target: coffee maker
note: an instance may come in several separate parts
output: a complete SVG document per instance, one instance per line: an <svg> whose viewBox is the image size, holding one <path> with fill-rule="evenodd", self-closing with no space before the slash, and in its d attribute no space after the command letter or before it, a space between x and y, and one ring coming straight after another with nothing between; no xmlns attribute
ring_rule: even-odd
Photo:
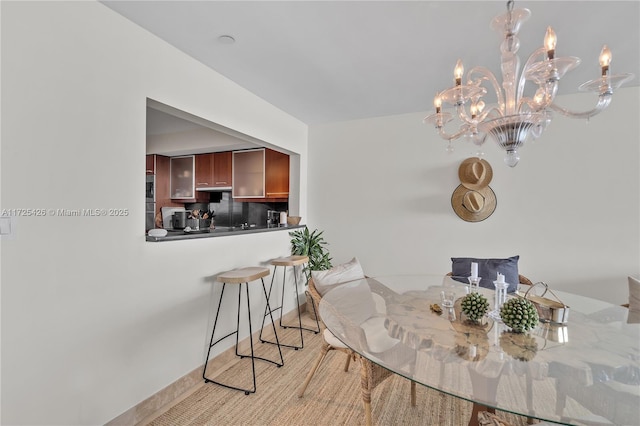
<svg viewBox="0 0 640 426"><path fill-rule="evenodd" d="M280 211L268 210L267 213L267 227L277 227L279 226L280 218Z"/></svg>

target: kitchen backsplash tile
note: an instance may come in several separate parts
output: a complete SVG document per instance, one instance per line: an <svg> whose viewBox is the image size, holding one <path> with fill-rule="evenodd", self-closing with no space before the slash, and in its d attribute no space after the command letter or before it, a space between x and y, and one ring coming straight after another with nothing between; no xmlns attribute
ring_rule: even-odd
<svg viewBox="0 0 640 426"><path fill-rule="evenodd" d="M250 225L265 226L267 222L268 211L272 210L279 211L288 211L288 202L269 202L265 203L259 202L238 202L233 200L230 192L225 191L216 196L215 201L208 203L208 211L213 211L215 216L215 226L237 226L246 223ZM203 210L207 205L200 203L185 204L186 210L192 210L196 208Z"/></svg>

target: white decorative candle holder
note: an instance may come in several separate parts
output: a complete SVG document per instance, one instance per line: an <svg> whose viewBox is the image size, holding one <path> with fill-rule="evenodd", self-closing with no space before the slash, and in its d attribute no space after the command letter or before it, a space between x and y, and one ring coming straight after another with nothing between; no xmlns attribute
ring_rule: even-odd
<svg viewBox="0 0 640 426"><path fill-rule="evenodd" d="M481 277L473 277L469 276L468 279L470 287L470 292L476 292L478 291L479 283L481 279Z"/></svg>
<svg viewBox="0 0 640 426"><path fill-rule="evenodd" d="M509 284L503 281L494 281L495 291L494 306L494 310L488 314L491 318L497 321L501 321L500 314L500 310L507 298L507 291Z"/></svg>

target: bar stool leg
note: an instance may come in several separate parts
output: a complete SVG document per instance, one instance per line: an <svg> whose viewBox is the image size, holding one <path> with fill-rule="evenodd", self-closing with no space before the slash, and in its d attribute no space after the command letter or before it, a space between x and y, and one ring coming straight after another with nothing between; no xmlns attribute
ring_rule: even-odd
<svg viewBox="0 0 640 426"><path fill-rule="evenodd" d="M269 303L267 303L262 320L261 328L260 330L259 339L261 343L268 343L275 344L274 342L266 341L262 336L266 316L274 311L280 310L282 308L282 304L278 308L271 309ZM274 266L274 269L267 297L267 302L269 302L271 293L272 293L274 281L276 274L277 270L277 266ZM281 314L282 317L282 311ZM285 270L286 272L286 267Z"/></svg>
<svg viewBox="0 0 640 426"><path fill-rule="evenodd" d="M230 333L214 342L213 341L214 336L221 305L222 299L226 285L224 282L223 285L214 323L211 340L203 373L203 378L206 383L213 383L230 389L242 391L247 395L250 393L254 393L256 389L255 368L253 357L252 358L253 388L252 390L237 387L222 383L218 381L210 379L206 377L206 371L211 348L226 338L234 334L236 335L235 353L242 358L238 352L239 334L240 308L242 288L242 284L240 284L238 291L238 307L236 331ZM247 292L247 301L249 305L248 285L245 284ZM252 338L251 340L252 353L253 355L253 349Z"/></svg>
<svg viewBox="0 0 640 426"><path fill-rule="evenodd" d="M264 319L266 318L267 314L281 309L281 315L279 321L279 326L284 329L293 328L300 330L300 345L292 345L281 343L279 345L291 348L296 350L304 348L304 342L302 330L310 331L318 334L320 330L318 319L316 314L316 329L307 328L302 326L300 305L298 301L299 297L297 276L295 266L293 264L293 269L295 290L298 316L298 325L285 325L282 323L286 277L286 266L283 266L283 273L281 299L280 307L274 308L269 310L265 308L260 335L260 341L263 343L277 344L274 342L263 339L262 334L264 327ZM272 291L275 277L278 265L275 265L268 295L268 299ZM314 306L314 312L315 310L315 304Z"/></svg>
<svg viewBox="0 0 640 426"><path fill-rule="evenodd" d="M205 382L209 381L206 376L206 372L208 364L211 348L220 341L232 335L233 332L225 336L214 343L213 341L220 311L221 304L226 284L224 282L223 284L220 297L217 309L212 332L208 350L207 355L205 362L203 371L202 376Z"/></svg>
<svg viewBox="0 0 640 426"><path fill-rule="evenodd" d="M280 303L281 310L284 306L284 295L285 291L286 273L287 267L283 265L283 276L282 283L281 300L281 305ZM279 319L279 323L280 327L284 328L288 328L282 324L283 311L281 311L281 314ZM294 268L294 277L295 275L295 266ZM275 267L274 269L274 277L275 275Z"/></svg>
<svg viewBox="0 0 640 426"><path fill-rule="evenodd" d="M249 391L245 390L245 395L256 392L256 381L255 362L254 349L252 335L252 330L250 309L250 305L248 283L245 283L246 296L247 302L247 308L249 331L249 337L251 352L250 358L251 358L253 381L253 390ZM240 295L242 288L242 283L240 287L238 303L238 321L239 323L240 311ZM238 348L238 340L236 340L236 354L240 356L241 360L246 356L244 355L238 354L237 350Z"/></svg>
<svg viewBox="0 0 640 426"><path fill-rule="evenodd" d="M276 344L276 342L269 341L262 338L262 332L264 328L264 320L268 314L281 309L281 314L279 320L279 326L284 329L289 328L300 328L300 346L281 343L279 343L279 346L283 346L295 349L295 351L304 347L304 343L302 334L300 313L299 304L298 305L298 316L300 327L294 326L287 326L282 324L283 309L284 303L284 297L286 278L286 266L283 266L283 276L281 298L281 302L280 307L271 309L267 306L264 313L260 335L260 342L265 343ZM269 299L273 286L278 265L274 266L274 270L267 299ZM297 291L297 278L295 275L295 265L294 268L294 277L296 281L296 301L298 296ZM274 318L271 315L272 323Z"/></svg>
<svg viewBox="0 0 640 426"><path fill-rule="evenodd" d="M294 265L293 269L294 277L294 281L296 300L296 304L298 315L298 328L300 332L301 349L302 348L304 347L304 343L302 330L303 330L301 319L301 313L299 301L298 284L296 271ZM283 285L284 287L284 282Z"/></svg>
<svg viewBox="0 0 640 426"><path fill-rule="evenodd" d="M283 357L274 322L271 314L272 325L276 341L275 343L278 347L280 362L274 361L266 358L255 356L252 335L252 331L249 296L248 283L245 283L245 286L247 298L247 305L249 326L249 330L251 354L240 354L237 350L238 346L236 343L236 354L241 358L251 358L252 362L253 380L254 386L252 391L245 390L245 394L254 393L256 388L255 359L257 359L271 363L277 366L278 368L284 365ZM262 286L265 297L268 296L264 282L264 281L261 277ZM270 312L271 310L267 297L267 307ZM240 298L239 303L240 305ZM238 318L239 320L239 313Z"/></svg>
<svg viewBox="0 0 640 426"><path fill-rule="evenodd" d="M238 295L238 302L236 331L230 333L214 342L213 341L221 306L222 298L226 284L227 283L223 283L221 294L214 322L214 326L203 373L203 378L206 383L213 383L227 388L241 391L248 395L256 392L256 381L255 360L257 359L272 363L279 367L283 366L284 362L272 315L271 316L273 329L278 347L280 358L280 364L279 362L256 356L255 357L252 335L251 315L248 282L239 284ZM224 339L234 334L236 334L235 354L241 358L251 358L252 368L253 389L248 389L240 388L226 384L207 378L206 374L208 359L210 355L211 348ZM249 324L250 355L238 353L239 339L240 311L241 305L242 285L244 283L247 302L247 313ZM267 297L267 306L270 311L270 308L266 287L261 277L262 286L265 297Z"/></svg>
<svg viewBox="0 0 640 426"><path fill-rule="evenodd" d="M304 342L302 330L301 315L299 303L298 287L296 270L294 264L293 268L294 282L296 298L296 303L298 314L298 326L287 326L282 324L282 311L279 321L281 327L286 329L289 328L296 328L299 330L300 340L300 346L294 345L283 345L285 346L294 348L296 350L304 348ZM281 307L285 306L284 305L284 299L286 276L286 267L282 267L284 268L282 284L281 301Z"/></svg>
<svg viewBox="0 0 640 426"><path fill-rule="evenodd" d="M281 346L282 346L279 341L275 325L275 322L272 315L269 301L266 289L263 278L261 278L262 285L264 294L265 294L267 307L269 311L269 313L271 320L272 327L276 341L275 343L278 347L279 354L280 358L280 363L274 362L275 361L265 360L274 364L279 368L284 365L284 361L282 353Z"/></svg>

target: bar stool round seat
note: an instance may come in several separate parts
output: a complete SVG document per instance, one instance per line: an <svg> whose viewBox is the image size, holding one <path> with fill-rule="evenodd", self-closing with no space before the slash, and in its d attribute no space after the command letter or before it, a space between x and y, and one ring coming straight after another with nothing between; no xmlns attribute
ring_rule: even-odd
<svg viewBox="0 0 640 426"><path fill-rule="evenodd" d="M280 306L273 308L272 312L265 311L262 324L262 329L264 329L264 320L266 316L274 311L280 310L279 326L283 328L294 328L299 330L300 343L292 345L280 343L281 346L289 347L296 350L304 348L304 342L302 330L312 331L317 334L320 330L319 323L316 316L316 329L306 328L302 326L301 313L299 302L298 285L298 276L296 273L296 266L300 267L309 262L309 257L305 255L290 255L292 256L281 257L273 259L269 263L274 266L272 278L267 298L269 298L273 289L276 273L278 266L283 267L283 276ZM298 318L298 325L285 325L282 323L285 287L286 281L286 267L293 267L295 295L296 306ZM261 343L268 343L275 344L277 343L263 339L261 330L260 339Z"/></svg>
<svg viewBox="0 0 640 426"><path fill-rule="evenodd" d="M216 313L208 351L202 375L205 383L213 383L231 389L242 391L247 395L256 391L256 381L255 360L261 360L274 364L278 367L284 366L284 362L281 349L276 330L275 323L271 314L272 310L270 306L265 284L263 277L270 275L270 269L266 267L246 267L220 273L216 276L215 281L222 284L222 287ZM223 340L235 334L236 338L235 349L235 354L241 358L250 358L252 367L253 387L249 389L222 383L207 377L206 373L212 348ZM251 318L251 305L249 297L249 283L258 280L262 283L262 289L266 302L266 309L271 316L272 327L275 338L274 344L277 345L280 359L279 361L256 356L254 352L252 325ZM224 292L227 284L238 284L237 322L235 331L232 332L220 338L214 342L214 338L218 320L220 313ZM240 309L243 283L245 288L247 308L247 317L249 332L250 354L241 354L238 350L240 322Z"/></svg>
<svg viewBox="0 0 640 426"><path fill-rule="evenodd" d="M309 262L309 257L302 255L291 255L293 256L284 257L273 259L270 263L275 266L296 266L305 264Z"/></svg>
<svg viewBox="0 0 640 426"><path fill-rule="evenodd" d="M216 281L219 282L233 284L238 284L250 282L264 277L270 274L269 268L263 267L246 267L221 273L216 276Z"/></svg>

